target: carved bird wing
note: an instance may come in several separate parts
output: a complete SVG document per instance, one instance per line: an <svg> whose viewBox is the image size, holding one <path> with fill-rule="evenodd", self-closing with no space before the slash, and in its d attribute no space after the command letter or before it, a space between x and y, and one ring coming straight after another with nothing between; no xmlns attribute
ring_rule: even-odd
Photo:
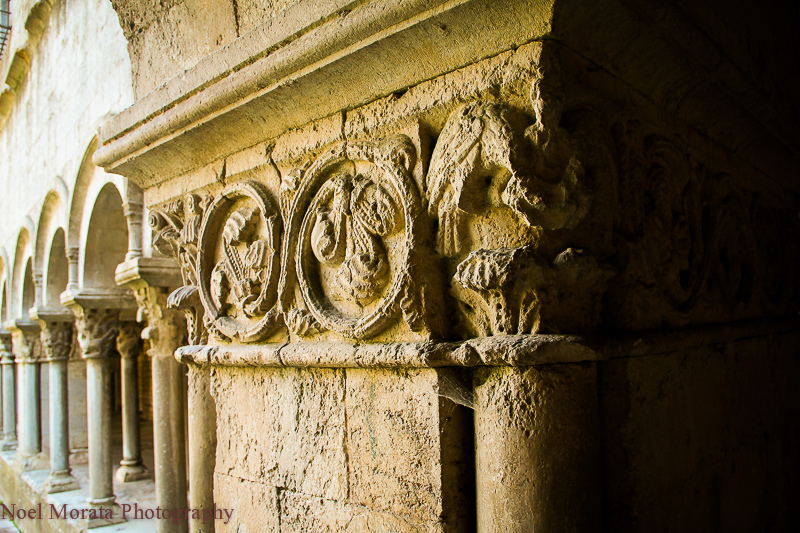
<svg viewBox="0 0 800 533"><path fill-rule="evenodd" d="M466 184L480 162L486 167L504 167L514 175L511 159L513 140L511 129L503 117L501 108L497 104L474 102L463 107L451 116L443 129L433 153L427 183L429 196L429 213L439 218L439 233L437 237L440 250L447 256L452 256L458 251L459 239L456 231L457 213Z"/></svg>

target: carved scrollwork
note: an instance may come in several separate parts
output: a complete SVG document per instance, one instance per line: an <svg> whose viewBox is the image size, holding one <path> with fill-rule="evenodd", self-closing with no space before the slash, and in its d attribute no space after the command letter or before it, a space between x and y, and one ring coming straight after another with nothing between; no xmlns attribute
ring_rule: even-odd
<svg viewBox="0 0 800 533"><path fill-rule="evenodd" d="M190 344L201 344L207 342L207 334L203 320L203 308L199 296L199 288L197 268L198 242L206 201L197 194L188 194L185 199L170 203L165 209L155 209L151 211L149 222L154 233L153 246L163 255L176 259L180 266L183 286L174 291L167 299L167 307L184 310L186 317Z"/></svg>
<svg viewBox="0 0 800 533"><path fill-rule="evenodd" d="M381 143L343 143L327 151L303 172L296 173L303 178L298 185L294 179L283 188L288 192L290 184L296 187L291 203L280 290L288 324L296 334L302 335L325 329L353 338L365 338L383 329L401 309L401 300L409 295L407 273L412 270L414 246L419 230L420 199L411 171L415 164L416 152L409 138L398 136ZM305 310L295 307L294 286L291 274L295 274Z"/></svg>
<svg viewBox="0 0 800 533"><path fill-rule="evenodd" d="M199 236L200 249L197 257L198 276L200 283L200 297L210 322L221 335L245 342L262 340L272 334L280 323L280 314L276 306L281 223L280 216L264 187L255 181L231 183L208 208Z"/></svg>

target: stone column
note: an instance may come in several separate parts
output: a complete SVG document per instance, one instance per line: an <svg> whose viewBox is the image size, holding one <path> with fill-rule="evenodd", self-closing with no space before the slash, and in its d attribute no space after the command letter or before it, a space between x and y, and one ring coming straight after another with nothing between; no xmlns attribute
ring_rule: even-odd
<svg viewBox="0 0 800 533"><path fill-rule="evenodd" d="M142 257L142 219L143 207L141 202L130 200L123 205L123 212L127 220L128 234L128 251L125 258L126 262L132 260ZM136 187L129 183L128 187Z"/></svg>
<svg viewBox="0 0 800 533"><path fill-rule="evenodd" d="M142 464L139 424L138 358L142 349L141 334L142 327L133 322L122 322L117 340L117 349L121 357L122 408L123 422L123 458L115 476L118 482L130 482L148 478L148 469Z"/></svg>
<svg viewBox="0 0 800 533"><path fill-rule="evenodd" d="M50 474L44 486L45 493L56 493L79 489L79 483L72 474L69 462L70 451L69 447L68 400L68 360L72 347L74 325L72 316L63 316L58 322L50 318L46 321L39 313L38 318L42 328L41 337L46 357L49 363L50 413Z"/></svg>
<svg viewBox="0 0 800 533"><path fill-rule="evenodd" d="M16 467L22 471L31 470L46 466L41 455L42 450L41 433L41 406L39 345L40 327L38 323L28 320L13 320L6 323L6 328L12 332L12 341L18 367L19 377L19 386L18 397L20 402L19 407L18 445L15 459Z"/></svg>
<svg viewBox="0 0 800 533"><path fill-rule="evenodd" d="M113 470L110 441L111 433L111 387L110 360L114 351L116 338L119 330L119 309L85 309L78 307L76 311L76 324L82 355L87 365L87 385L90 493L87 502L90 508L96 510L95 517L87 520L86 527L91 528L117 523L122 521L113 490Z"/></svg>
<svg viewBox="0 0 800 533"><path fill-rule="evenodd" d="M216 457L216 406L210 390L210 368L189 364L189 371L189 441L190 495L189 508L210 508L214 506L213 479ZM190 525L190 533L213 533L215 529L214 521L203 524L201 520L191 520Z"/></svg>
<svg viewBox="0 0 800 533"><path fill-rule="evenodd" d="M116 280L119 285L133 290L139 307L139 319L147 324L142 333L143 338L149 339L151 348L148 353L152 358L153 417L154 431L154 473L156 488L156 502L159 507L173 509L185 508L187 504L186 446L185 433L186 379L183 366L174 359L174 351L185 342L186 327L182 312L166 308L167 287L180 285L179 271L171 259L139 258L119 265L116 272ZM159 520L156 525L158 533L186 533L188 529L187 523L182 521L176 524L166 520Z"/></svg>
<svg viewBox="0 0 800 533"><path fill-rule="evenodd" d="M148 325L143 334L150 342L152 347L149 353L152 358L154 436L157 504L162 507L181 508L187 505L186 446L185 431L186 380L183 367L174 358L174 351L185 342L185 323L181 312L166 309L166 291L162 288L149 287L137 291L137 300L147 308ZM169 524L165 521L158 521L158 533L184 533L189 530L185 521L178 524Z"/></svg>
<svg viewBox="0 0 800 533"><path fill-rule="evenodd" d="M2 377L3 385L2 389L3 425L3 439L0 445L0 450L4 451L13 450L17 447L16 428L16 389L15 360L12 345L12 337L10 333L4 329L0 331L0 364L2 367Z"/></svg>
<svg viewBox="0 0 800 533"><path fill-rule="evenodd" d="M482 533L507 533L521 531L593 532L602 529L602 507L596 367L588 363L519 368L515 367L481 368L475 371L475 429L477 512L478 531Z"/></svg>
<svg viewBox="0 0 800 533"><path fill-rule="evenodd" d="M67 291L76 291L79 286L78 276L79 266L79 247L69 247L66 253L68 264L68 280Z"/></svg>

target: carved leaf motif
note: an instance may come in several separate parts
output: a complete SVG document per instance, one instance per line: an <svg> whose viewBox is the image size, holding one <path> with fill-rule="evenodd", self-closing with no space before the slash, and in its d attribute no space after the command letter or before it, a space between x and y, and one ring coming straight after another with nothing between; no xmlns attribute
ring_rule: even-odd
<svg viewBox="0 0 800 533"><path fill-rule="evenodd" d="M286 324L293 333L300 336L315 334L320 332L323 329L313 316L306 312L298 309L291 309L286 315Z"/></svg>

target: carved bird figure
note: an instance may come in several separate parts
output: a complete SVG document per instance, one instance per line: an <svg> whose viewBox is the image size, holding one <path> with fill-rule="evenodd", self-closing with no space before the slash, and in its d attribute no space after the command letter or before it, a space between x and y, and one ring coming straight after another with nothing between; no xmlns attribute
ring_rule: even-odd
<svg viewBox="0 0 800 533"><path fill-rule="evenodd" d="M462 213L469 212L480 201L473 196L484 191L473 191L473 182L483 179L484 175L479 170L492 172L501 169L506 169L514 180L516 172L511 160L514 149L512 131L502 115L502 108L497 104L482 102L474 102L464 106L450 117L441 133L433 153L426 185L430 196L428 213L439 218L438 249L446 256L451 257L459 253L458 219Z"/></svg>

